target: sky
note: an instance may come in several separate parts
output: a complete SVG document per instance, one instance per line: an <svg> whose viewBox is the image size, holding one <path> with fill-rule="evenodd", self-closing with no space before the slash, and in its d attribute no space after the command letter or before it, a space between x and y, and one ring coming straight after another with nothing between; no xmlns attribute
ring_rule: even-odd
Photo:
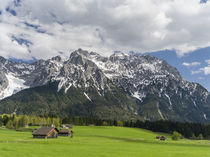
<svg viewBox="0 0 210 157"><path fill-rule="evenodd" d="M165 59L170 64L176 67L187 80L200 83L210 91L210 83L208 81L210 77L210 4L208 0L0 0L0 55L6 58L12 58L26 60L43 59L47 59L57 55L68 57L71 52L79 48L90 51L94 51L102 55L107 56L116 51L120 51L125 53L134 52L142 54L147 53L151 55Z"/></svg>

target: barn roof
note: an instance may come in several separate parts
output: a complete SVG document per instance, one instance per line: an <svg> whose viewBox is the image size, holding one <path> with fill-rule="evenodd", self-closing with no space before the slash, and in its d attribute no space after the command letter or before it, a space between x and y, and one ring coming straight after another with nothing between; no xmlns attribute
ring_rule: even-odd
<svg viewBox="0 0 210 157"><path fill-rule="evenodd" d="M54 127L42 127L38 129L33 132L33 135L48 135L48 133L52 131L54 128L58 133L58 129Z"/></svg>
<svg viewBox="0 0 210 157"><path fill-rule="evenodd" d="M63 124L60 126L68 127L69 128L73 128L73 124Z"/></svg>

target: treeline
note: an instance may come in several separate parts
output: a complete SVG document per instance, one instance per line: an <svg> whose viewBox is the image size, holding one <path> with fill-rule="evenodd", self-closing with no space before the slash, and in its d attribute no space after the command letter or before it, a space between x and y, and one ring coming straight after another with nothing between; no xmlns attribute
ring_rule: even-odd
<svg viewBox="0 0 210 157"><path fill-rule="evenodd" d="M6 128L13 129L17 129L22 127L31 126L49 126L53 125L56 126L60 126L61 120L60 118L56 117L48 117L32 116L22 115L18 115L12 114L14 115L3 114L5 115L0 115L0 126L5 126Z"/></svg>
<svg viewBox="0 0 210 157"><path fill-rule="evenodd" d="M172 134L175 130L176 131L182 134L185 138L196 139L201 139L205 138L206 139L210 139L210 124L191 123L187 122L176 122L164 120L156 121L142 121L138 120L134 122L132 121L130 121L124 122L124 126L128 127L132 127L141 128L149 130L156 132L161 132L168 133Z"/></svg>
<svg viewBox="0 0 210 157"><path fill-rule="evenodd" d="M128 127L141 128L149 130L156 132L160 132L172 134L174 131L178 132L184 136L185 138L196 139L210 139L210 124L205 124L184 122L176 122L164 120L156 121L139 121L141 120L134 121L130 121L110 120L104 120L88 118L80 117L70 117L62 120L62 123L68 123L76 125L88 125L107 126L121 126Z"/></svg>
<svg viewBox="0 0 210 157"><path fill-rule="evenodd" d="M104 126L124 126L124 125L123 121L117 120L105 120L90 118L75 116L73 117L64 118L62 121L63 124L67 124L82 125L86 126L89 125Z"/></svg>

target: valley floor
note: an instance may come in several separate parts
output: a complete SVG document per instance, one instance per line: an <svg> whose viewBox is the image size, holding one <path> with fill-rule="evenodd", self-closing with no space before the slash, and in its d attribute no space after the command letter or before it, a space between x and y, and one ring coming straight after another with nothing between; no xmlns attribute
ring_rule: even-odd
<svg viewBox="0 0 210 157"><path fill-rule="evenodd" d="M131 128L114 127L82 126L77 126L73 128L74 134L73 138L63 137L59 137L56 139L33 139L31 132L17 132L12 130L0 129L0 157L101 157L136 157L178 157L210 157L210 141L205 140L201 141L188 140L184 139L179 141L172 141L169 135L164 135L168 139L165 141L160 141L155 139L156 135L163 135L160 133L155 133L141 129Z"/></svg>

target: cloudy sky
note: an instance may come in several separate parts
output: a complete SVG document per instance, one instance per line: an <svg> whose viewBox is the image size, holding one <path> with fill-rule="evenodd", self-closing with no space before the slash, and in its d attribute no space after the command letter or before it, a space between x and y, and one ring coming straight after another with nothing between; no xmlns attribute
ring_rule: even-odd
<svg viewBox="0 0 210 157"><path fill-rule="evenodd" d="M210 76L210 3L206 0L0 0L0 55L9 58L14 58L26 60L37 59L46 59L57 55L68 56L71 51L80 48L91 51L95 51L103 55L109 55L116 51L121 51L126 53L133 52L144 53L146 52L150 54L167 60L171 65L176 66L183 76L190 81L198 82L205 86L210 91L210 83L208 83Z"/></svg>

